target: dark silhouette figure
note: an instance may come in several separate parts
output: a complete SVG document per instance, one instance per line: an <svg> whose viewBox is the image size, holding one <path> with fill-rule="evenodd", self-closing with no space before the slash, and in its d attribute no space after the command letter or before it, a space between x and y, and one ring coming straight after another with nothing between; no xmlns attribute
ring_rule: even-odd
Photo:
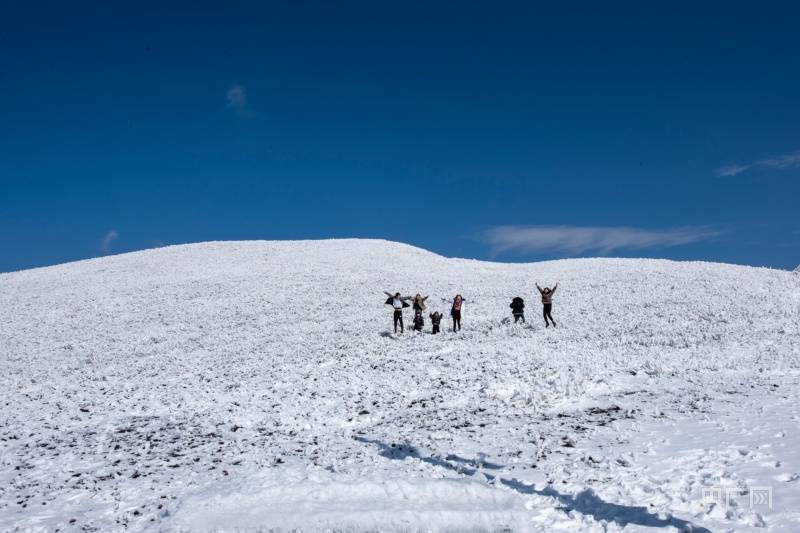
<svg viewBox="0 0 800 533"><path fill-rule="evenodd" d="M512 313L514 317L514 322L517 323L520 319L523 323L525 322L524 311L525 306L524 301L521 297L514 297L511 302L510 307L512 309Z"/></svg>

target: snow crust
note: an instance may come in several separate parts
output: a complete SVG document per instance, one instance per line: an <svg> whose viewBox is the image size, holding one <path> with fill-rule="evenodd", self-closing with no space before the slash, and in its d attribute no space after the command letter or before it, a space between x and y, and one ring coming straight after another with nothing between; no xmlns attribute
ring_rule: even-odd
<svg viewBox="0 0 800 533"><path fill-rule="evenodd" d="M800 401L800 279L791 272L711 263L621 259L580 259L515 265L446 258L404 244L367 240L216 243L176 246L0 275L0 530L312 530L550 531L559 528L604 531L662 528L677 530L800 531ZM383 291L430 295L427 310L447 312L456 292L467 298L461 333L454 334L446 317L439 335L409 333L394 336ZM545 329L535 285L559 285L552 310L559 328ZM766 485L772 489L772 508L747 505L747 492ZM514 295L526 298L526 326L511 324L509 304ZM739 491L724 504L703 499L703 490L721 486Z"/></svg>

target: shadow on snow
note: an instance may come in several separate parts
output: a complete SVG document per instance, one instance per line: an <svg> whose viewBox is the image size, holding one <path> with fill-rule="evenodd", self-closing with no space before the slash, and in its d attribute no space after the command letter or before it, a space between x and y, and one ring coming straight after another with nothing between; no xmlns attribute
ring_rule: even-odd
<svg viewBox="0 0 800 533"><path fill-rule="evenodd" d="M467 459L451 454L444 457L422 455L416 447L409 445L388 445L381 441L360 436L353 437L360 442L377 446L381 456L389 459L402 460L410 457L432 465L445 468L469 476L480 472L489 482L501 484L522 494L552 497L562 504L561 510L568 512L573 510L601 521L614 522L623 527L629 524L651 527L673 527L683 531L703 533L712 533L708 529L695 525L688 521L671 516L661 518L649 512L646 507L622 505L604 501L590 489L584 490L575 495L564 494L549 486L539 490L533 485L529 485L514 479L507 479L480 471L479 468L500 469L502 465Z"/></svg>

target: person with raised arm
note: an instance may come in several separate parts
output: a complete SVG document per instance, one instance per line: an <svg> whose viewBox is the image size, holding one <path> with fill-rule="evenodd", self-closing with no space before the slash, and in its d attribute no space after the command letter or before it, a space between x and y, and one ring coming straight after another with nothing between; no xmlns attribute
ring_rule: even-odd
<svg viewBox="0 0 800 533"><path fill-rule="evenodd" d="M412 298L409 296L404 297L398 292L393 295L385 290L384 292L388 297L385 303L387 305L391 305L394 311L393 315L394 329L396 335L399 323L401 333L404 333L403 314L403 309L410 306L406 301Z"/></svg>
<svg viewBox="0 0 800 533"><path fill-rule="evenodd" d="M464 301L463 297L458 293L454 299L453 304L451 310L451 316L453 320L453 332L460 331L461 327L461 320L465 299Z"/></svg>
<svg viewBox="0 0 800 533"><path fill-rule="evenodd" d="M425 302L428 298L428 296L422 297L418 292L414 297L412 303L415 314L421 314L426 308Z"/></svg>
<svg viewBox="0 0 800 533"><path fill-rule="evenodd" d="M440 332L440 325L442 317L442 313L437 311L429 315L431 319L432 325L432 334L436 334Z"/></svg>
<svg viewBox="0 0 800 533"><path fill-rule="evenodd" d="M552 301L553 295L558 286L557 282L551 290L549 287L541 288L537 282L536 286L540 293L543 306L543 316L546 323L546 327L549 327L551 321L554 328L556 324L552 317Z"/></svg>

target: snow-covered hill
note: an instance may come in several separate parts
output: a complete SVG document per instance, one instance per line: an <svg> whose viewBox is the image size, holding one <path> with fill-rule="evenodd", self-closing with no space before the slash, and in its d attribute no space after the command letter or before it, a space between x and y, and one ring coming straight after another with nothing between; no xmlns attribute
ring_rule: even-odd
<svg viewBox="0 0 800 533"><path fill-rule="evenodd" d="M791 272L718 264L651 260L585 259L514 265L445 258L407 245L371 240L208 243L164 248L0 275L0 531L28 528L72 530L193 530L248 528L375 530L551 530L560 526L590 530L668 526L683 528L800 530L800 401L800 279ZM430 294L429 309L446 312L456 292L466 297L462 332L437 334L391 334L391 314L382 291ZM534 283L559 284L553 314L560 327L545 329ZM510 324L508 302L516 295L526 298L527 326ZM770 487L773 507L748 503L754 487ZM710 503L708 489L728 490L728 503Z"/></svg>

